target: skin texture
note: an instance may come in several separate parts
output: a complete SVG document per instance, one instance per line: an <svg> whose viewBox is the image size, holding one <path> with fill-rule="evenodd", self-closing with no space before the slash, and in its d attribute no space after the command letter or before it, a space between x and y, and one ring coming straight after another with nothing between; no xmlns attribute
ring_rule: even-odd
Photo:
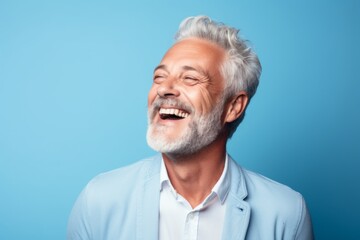
<svg viewBox="0 0 360 240"><path fill-rule="evenodd" d="M180 120L162 119L158 113L151 116L152 123L166 128L160 133L170 140L176 140L196 116L207 114L219 103L223 94L225 83L220 71L221 66L227 55L224 49L217 45L208 41L196 38L187 38L173 45L165 55L160 63L155 69L154 73L153 84L149 92L148 99L149 109L157 98L172 98L180 100L191 107L185 111L190 114L185 118ZM231 122L238 118L245 109L248 101L247 94L242 91L225 101L220 122L222 129L213 142L205 146L196 153L180 155L182 154L162 153L167 171L172 184L178 193L182 195L190 204L194 208L204 200L218 180L223 170L224 166L226 151L226 145L228 134L225 127L226 123ZM172 108L172 106L163 105L161 108Z"/></svg>

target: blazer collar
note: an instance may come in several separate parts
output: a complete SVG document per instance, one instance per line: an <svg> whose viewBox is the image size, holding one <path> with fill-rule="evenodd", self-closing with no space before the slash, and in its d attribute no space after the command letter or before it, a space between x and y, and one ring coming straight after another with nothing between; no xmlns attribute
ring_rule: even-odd
<svg viewBox="0 0 360 240"><path fill-rule="evenodd" d="M250 216L250 206L245 200L248 194L245 180L243 172L240 166L229 156L229 163L231 178L231 185L230 190L227 201L227 207L225 217L224 227L222 237L223 240L236 240L245 239L247 230L249 224Z"/></svg>
<svg viewBox="0 0 360 240"><path fill-rule="evenodd" d="M161 157L162 156L158 155L148 160L145 160L143 164L144 164L139 173L139 178L144 178L143 184L137 190L137 217L136 240L158 240L159 218L159 210L160 188L160 169Z"/></svg>

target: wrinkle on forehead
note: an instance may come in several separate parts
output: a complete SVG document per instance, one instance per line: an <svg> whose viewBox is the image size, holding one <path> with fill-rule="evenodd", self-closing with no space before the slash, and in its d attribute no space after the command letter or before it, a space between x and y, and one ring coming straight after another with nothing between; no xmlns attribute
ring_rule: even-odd
<svg viewBox="0 0 360 240"><path fill-rule="evenodd" d="M175 62L183 68L182 70L194 70L199 72L210 77L223 80L222 71L221 72L222 67L227 55L227 53L224 48L210 41L198 38L186 38L174 44L166 53L161 61L160 65L154 69L156 70L159 68L169 71L170 65ZM173 61L168 62L169 59Z"/></svg>

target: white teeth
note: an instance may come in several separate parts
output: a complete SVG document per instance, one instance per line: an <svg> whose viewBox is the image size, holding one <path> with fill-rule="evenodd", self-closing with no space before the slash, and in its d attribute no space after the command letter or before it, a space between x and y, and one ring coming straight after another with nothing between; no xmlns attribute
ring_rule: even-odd
<svg viewBox="0 0 360 240"><path fill-rule="evenodd" d="M168 114L175 115L179 117L186 118L189 114L179 109L170 108L172 109L166 108L167 109L163 108L160 108L159 113L162 114Z"/></svg>

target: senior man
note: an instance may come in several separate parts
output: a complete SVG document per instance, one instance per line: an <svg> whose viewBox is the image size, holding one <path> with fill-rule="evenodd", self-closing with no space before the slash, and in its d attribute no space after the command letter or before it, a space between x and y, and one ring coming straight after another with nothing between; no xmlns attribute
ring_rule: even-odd
<svg viewBox="0 0 360 240"><path fill-rule="evenodd" d="M70 216L67 235L68 239L90 239L95 240L116 239L131 240L135 239L154 240L197 239L201 240L224 239L232 240L239 239L265 240L272 239L313 239L311 221L304 199L300 194L285 186L242 168L227 154L226 144L243 118L247 106L257 87L261 69L257 56L238 35L238 30L216 22L204 16L186 18L181 24L176 36L176 42L167 52L154 71L153 83L148 96L148 113L149 123L147 135L148 145L162 154L138 162L132 165L102 174L90 181L77 200Z"/></svg>

